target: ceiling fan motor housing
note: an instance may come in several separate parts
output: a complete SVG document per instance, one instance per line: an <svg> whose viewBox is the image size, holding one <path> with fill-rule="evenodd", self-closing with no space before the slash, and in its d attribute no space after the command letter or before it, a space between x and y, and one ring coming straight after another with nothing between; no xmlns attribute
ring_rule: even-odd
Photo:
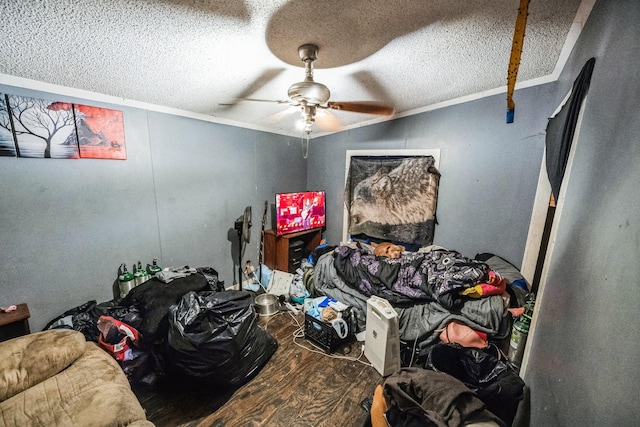
<svg viewBox="0 0 640 427"><path fill-rule="evenodd" d="M330 97L330 91L324 84L313 81L308 81L304 81L295 83L291 85L288 91L288 95L291 100L301 102L304 100L307 104L316 105L320 105L326 103Z"/></svg>
<svg viewBox="0 0 640 427"><path fill-rule="evenodd" d="M293 84L289 87L288 94L289 98L293 101L304 106L309 105L319 105L324 104L330 99L330 91L324 84L313 81L313 62L317 59L318 47L313 44L306 44L299 47L298 51L300 58L305 64L305 80Z"/></svg>

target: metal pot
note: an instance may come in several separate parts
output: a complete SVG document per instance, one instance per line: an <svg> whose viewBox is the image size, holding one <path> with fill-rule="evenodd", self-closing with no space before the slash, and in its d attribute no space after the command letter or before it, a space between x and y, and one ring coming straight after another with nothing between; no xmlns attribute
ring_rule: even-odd
<svg viewBox="0 0 640 427"><path fill-rule="evenodd" d="M255 304L257 308L258 312L260 316L269 316L277 313L280 308L279 298L275 295L267 293L259 295L255 297Z"/></svg>

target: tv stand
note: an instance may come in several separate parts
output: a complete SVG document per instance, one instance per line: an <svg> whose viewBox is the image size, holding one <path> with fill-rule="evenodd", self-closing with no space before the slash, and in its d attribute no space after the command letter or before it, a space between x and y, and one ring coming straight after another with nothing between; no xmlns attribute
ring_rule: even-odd
<svg viewBox="0 0 640 427"><path fill-rule="evenodd" d="M277 236L274 230L265 230L264 241L264 264L271 269L294 273L301 263L302 259L308 256L320 243L322 239L322 228L318 228L309 230Z"/></svg>

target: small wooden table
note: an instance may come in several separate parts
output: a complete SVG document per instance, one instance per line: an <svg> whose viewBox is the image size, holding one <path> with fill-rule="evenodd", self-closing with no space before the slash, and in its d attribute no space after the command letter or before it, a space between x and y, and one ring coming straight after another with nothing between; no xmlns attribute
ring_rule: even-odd
<svg viewBox="0 0 640 427"><path fill-rule="evenodd" d="M27 304L18 304L16 310L7 313L3 312L0 312L0 341L4 341L24 335L29 334L30 332L29 322L30 314Z"/></svg>

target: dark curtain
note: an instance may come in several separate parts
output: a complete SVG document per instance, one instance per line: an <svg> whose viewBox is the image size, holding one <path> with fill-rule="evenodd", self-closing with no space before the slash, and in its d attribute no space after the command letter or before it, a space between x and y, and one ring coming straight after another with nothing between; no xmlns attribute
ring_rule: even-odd
<svg viewBox="0 0 640 427"><path fill-rule="evenodd" d="M440 174L435 165L433 156L353 156L351 160L345 190L345 201L349 214L349 223L348 230L352 237L365 240L382 241L389 241L406 244L425 245L432 244L435 225L435 215Z"/></svg>
<svg viewBox="0 0 640 427"><path fill-rule="evenodd" d="M589 89L591 77L595 62L595 58L592 58L587 61L573 85L571 95L558 114L549 120L546 132L546 161L548 177L551 184L552 192L555 200L558 200L559 193L574 135L575 129L582 103Z"/></svg>

